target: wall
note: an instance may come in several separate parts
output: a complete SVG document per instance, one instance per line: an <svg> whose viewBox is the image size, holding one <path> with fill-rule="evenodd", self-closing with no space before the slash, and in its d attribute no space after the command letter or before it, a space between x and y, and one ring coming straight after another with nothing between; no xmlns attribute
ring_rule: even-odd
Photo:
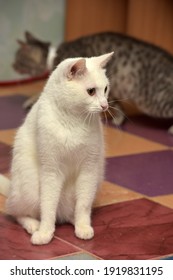
<svg viewBox="0 0 173 280"><path fill-rule="evenodd" d="M80 36L102 31L116 31L131 35L155 44L160 46L173 53L173 0L67 0L66 17L65 38L68 40L74 39Z"/></svg>
<svg viewBox="0 0 173 280"><path fill-rule="evenodd" d="M66 19L65 38L69 40L76 38L82 35L86 35L97 32L102 31L112 30L124 32L126 27L126 0L71 0L67 0L66 15Z"/></svg>
<svg viewBox="0 0 173 280"><path fill-rule="evenodd" d="M167 50L173 54L173 0L130 0L129 2L127 20L127 26L126 33L153 43L162 47Z"/></svg>

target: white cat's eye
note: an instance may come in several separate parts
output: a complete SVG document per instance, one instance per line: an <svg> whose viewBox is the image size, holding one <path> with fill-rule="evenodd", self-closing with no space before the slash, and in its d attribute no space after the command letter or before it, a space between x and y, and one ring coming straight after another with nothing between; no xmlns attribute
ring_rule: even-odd
<svg viewBox="0 0 173 280"><path fill-rule="evenodd" d="M104 93L106 93L108 87L106 86L104 90Z"/></svg>
<svg viewBox="0 0 173 280"><path fill-rule="evenodd" d="M88 90L87 88L87 93L91 96L95 95L96 91L96 88L89 88Z"/></svg>

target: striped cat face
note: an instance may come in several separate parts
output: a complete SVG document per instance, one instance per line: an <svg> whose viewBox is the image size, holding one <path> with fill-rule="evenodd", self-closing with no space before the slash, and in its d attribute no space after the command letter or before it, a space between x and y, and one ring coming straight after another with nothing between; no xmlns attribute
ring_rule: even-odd
<svg viewBox="0 0 173 280"><path fill-rule="evenodd" d="M43 42L36 38L30 33L29 32L25 32L25 37L26 41L18 40L17 41L19 45L19 47L15 55L15 60L13 64L13 68L18 72L21 74L28 74L32 76L36 76L44 74L47 70L47 59L50 43L46 42Z"/></svg>

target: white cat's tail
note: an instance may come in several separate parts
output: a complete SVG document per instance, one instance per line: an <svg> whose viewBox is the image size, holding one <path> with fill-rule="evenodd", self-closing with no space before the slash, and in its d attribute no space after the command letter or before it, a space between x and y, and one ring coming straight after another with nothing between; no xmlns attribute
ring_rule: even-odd
<svg viewBox="0 0 173 280"><path fill-rule="evenodd" d="M10 180L6 177L4 175L0 174L0 194L1 194L7 197L9 192L10 184Z"/></svg>

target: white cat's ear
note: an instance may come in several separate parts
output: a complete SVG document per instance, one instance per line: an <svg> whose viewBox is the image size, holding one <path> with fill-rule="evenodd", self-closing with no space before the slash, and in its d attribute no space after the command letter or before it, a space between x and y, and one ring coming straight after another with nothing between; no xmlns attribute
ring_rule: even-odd
<svg viewBox="0 0 173 280"><path fill-rule="evenodd" d="M69 80L71 80L77 77L79 77L85 74L87 69L86 68L86 60L83 58L80 59L74 62L68 67L68 71L67 71L66 75Z"/></svg>
<svg viewBox="0 0 173 280"><path fill-rule="evenodd" d="M112 53L108 53L97 57L99 64L100 67L102 68L106 67L107 64L112 57L114 53L115 52L110 52Z"/></svg>

